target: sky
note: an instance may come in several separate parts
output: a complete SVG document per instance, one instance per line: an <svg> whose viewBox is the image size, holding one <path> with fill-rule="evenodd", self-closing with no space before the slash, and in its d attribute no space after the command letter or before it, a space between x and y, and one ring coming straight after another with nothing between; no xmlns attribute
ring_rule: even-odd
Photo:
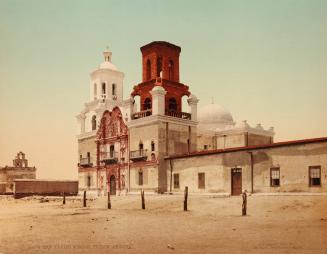
<svg viewBox="0 0 327 254"><path fill-rule="evenodd" d="M276 132L275 140L280 141L327 136L327 0L205 0L199 1L179 0L95 1L71 0L0 0L0 166L11 165L18 150L25 152L30 164L37 167L37 177L53 179L77 179L77 122L75 116L83 109L83 105L89 98L89 74L103 61L102 54L107 45L113 53L112 62L125 73L124 86L124 97L128 97L134 85L141 81L141 54L139 48L152 41L159 40L168 41L181 47L180 66L180 78L200 100L200 106L214 101L231 112L236 123L246 119L251 126L261 123L266 129L273 125Z"/></svg>

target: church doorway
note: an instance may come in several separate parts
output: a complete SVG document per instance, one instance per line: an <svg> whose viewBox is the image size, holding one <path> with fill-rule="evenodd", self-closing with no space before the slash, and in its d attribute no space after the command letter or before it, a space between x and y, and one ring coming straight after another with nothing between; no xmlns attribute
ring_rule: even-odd
<svg viewBox="0 0 327 254"><path fill-rule="evenodd" d="M110 180L110 195L116 195L116 180L114 175L111 175Z"/></svg>
<svg viewBox="0 0 327 254"><path fill-rule="evenodd" d="M242 169L240 168L232 168L231 171L231 194L234 195L240 195L242 192Z"/></svg>

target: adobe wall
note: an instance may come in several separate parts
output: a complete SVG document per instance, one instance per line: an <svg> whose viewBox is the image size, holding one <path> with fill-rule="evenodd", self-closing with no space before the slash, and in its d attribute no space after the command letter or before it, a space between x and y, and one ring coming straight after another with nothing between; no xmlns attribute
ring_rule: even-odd
<svg viewBox="0 0 327 254"><path fill-rule="evenodd" d="M261 135L249 133L248 136L248 144L246 145L251 146L265 144L271 144L272 142L272 137L268 136Z"/></svg>
<svg viewBox="0 0 327 254"><path fill-rule="evenodd" d="M217 149L217 138L213 134L199 133L197 137L197 151L200 151L205 150L204 147L206 145L208 150L212 150Z"/></svg>
<svg viewBox="0 0 327 254"><path fill-rule="evenodd" d="M251 186L251 176L250 159L248 155L239 151L238 153L228 154L217 154L194 157L190 157L179 159L172 159L172 173L178 173L179 177L180 187L176 189L174 188L173 177L172 178L172 191L177 192L184 191L185 186L188 186L190 192L229 193L231 192L231 168L238 167L242 168L242 188L245 189L250 190ZM199 189L198 187L198 173L205 173L205 189ZM167 174L168 190L170 190L170 181L171 169L169 160L166 160Z"/></svg>
<svg viewBox="0 0 327 254"><path fill-rule="evenodd" d="M321 142L319 143L312 143L253 150L232 152L221 153L172 159L172 173L179 173L180 189L174 189L172 185L172 191L183 191L185 186L188 186L190 192L202 192L231 193L231 169L237 167L242 168L242 189L251 192L251 157L249 152L253 153L253 188L254 192L327 192L327 142ZM317 166L321 166L321 186L317 187L309 187L309 166ZM270 187L270 167L280 167L280 187ZM198 189L198 173L205 173L205 189ZM168 191L170 190L170 181L171 169L169 160L166 160Z"/></svg>
<svg viewBox="0 0 327 254"><path fill-rule="evenodd" d="M322 142L320 143L314 143L295 146L281 147L260 150L254 152L254 192L298 192L302 191L307 192L327 192L327 142ZM315 166L317 165L321 166L321 187L309 187L309 166ZM270 187L270 167L280 167L280 187Z"/></svg>
<svg viewBox="0 0 327 254"><path fill-rule="evenodd" d="M79 189L80 191L87 190L97 190L97 177L96 168L86 168L84 169L80 169L78 175ZM87 186L88 177L90 177L90 186Z"/></svg>
<svg viewBox="0 0 327 254"><path fill-rule="evenodd" d="M3 186L0 189L0 193L13 193L14 180L17 179L35 179L36 177L36 168L32 167L11 167L5 166L7 167L0 168L0 183L1 181Z"/></svg>
<svg viewBox="0 0 327 254"><path fill-rule="evenodd" d="M70 181L50 180L14 180L14 197L17 198L25 196L34 195L62 195L62 193L66 193L66 195L77 195L78 191L78 181Z"/></svg>
<svg viewBox="0 0 327 254"><path fill-rule="evenodd" d="M153 165L154 166L138 166L134 165L136 166L131 166L130 171L130 191L139 191L142 189L146 191L150 191L157 192L158 190L158 167ZM143 173L143 185L139 185L139 170L141 169Z"/></svg>

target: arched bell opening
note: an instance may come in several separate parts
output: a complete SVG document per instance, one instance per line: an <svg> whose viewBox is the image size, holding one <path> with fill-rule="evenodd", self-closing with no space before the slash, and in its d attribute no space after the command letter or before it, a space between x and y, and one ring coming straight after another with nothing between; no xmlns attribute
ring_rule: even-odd
<svg viewBox="0 0 327 254"><path fill-rule="evenodd" d="M176 99L172 97L173 98L169 98L168 103L168 111L171 112L177 112L177 101Z"/></svg>
<svg viewBox="0 0 327 254"><path fill-rule="evenodd" d="M146 98L144 101L143 106L143 110L151 110L152 108L152 103L151 98Z"/></svg>

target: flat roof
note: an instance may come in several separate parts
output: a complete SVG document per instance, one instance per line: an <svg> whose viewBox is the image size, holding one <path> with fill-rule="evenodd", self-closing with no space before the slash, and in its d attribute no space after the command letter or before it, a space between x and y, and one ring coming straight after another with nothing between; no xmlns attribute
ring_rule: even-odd
<svg viewBox="0 0 327 254"><path fill-rule="evenodd" d="M145 45L140 48L141 51L145 49L149 48L153 46L164 46L169 47L175 49L176 49L180 52L181 51L181 47L178 46L168 42L164 41L154 41Z"/></svg>
<svg viewBox="0 0 327 254"><path fill-rule="evenodd" d="M222 149L209 150L192 152L193 153L178 155L174 155L165 157L165 160L172 159L184 158L191 157L207 155L232 152L244 151L260 149L274 148L276 147L291 146L305 144L322 142L326 142L327 141L327 137L321 137L319 138L306 139L298 140L286 141L269 144L250 146L237 147Z"/></svg>
<svg viewBox="0 0 327 254"><path fill-rule="evenodd" d="M51 179L15 179L12 181L22 181L27 182L25 181L32 182L78 182L78 180L61 180L57 179L59 180Z"/></svg>

